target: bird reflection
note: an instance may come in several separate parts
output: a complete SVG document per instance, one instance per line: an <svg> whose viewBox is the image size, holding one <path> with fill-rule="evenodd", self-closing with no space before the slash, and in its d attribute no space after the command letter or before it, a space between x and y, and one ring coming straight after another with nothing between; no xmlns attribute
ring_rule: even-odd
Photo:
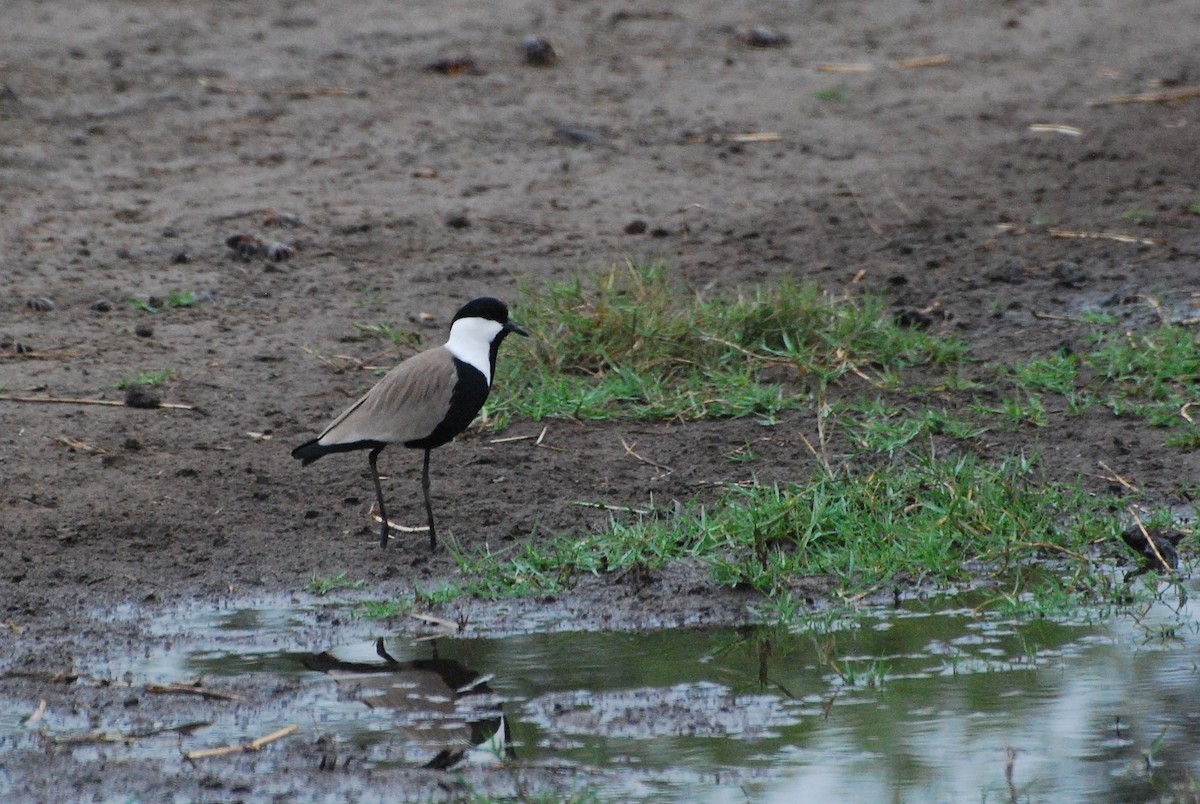
<svg viewBox="0 0 1200 804"><path fill-rule="evenodd" d="M491 676L483 676L455 660L445 659L435 658L400 662L388 653L383 640L379 638L374 645L381 662L361 662L343 661L329 652L305 656L301 661L307 669L328 674L340 685L351 687L364 704L373 709L391 709L397 713L397 730L420 744L430 744L431 749L441 744L435 755L424 764L425 768L446 769L465 761L495 761L514 756L509 727L501 704L487 683ZM439 726L435 731L427 728L431 721Z"/></svg>

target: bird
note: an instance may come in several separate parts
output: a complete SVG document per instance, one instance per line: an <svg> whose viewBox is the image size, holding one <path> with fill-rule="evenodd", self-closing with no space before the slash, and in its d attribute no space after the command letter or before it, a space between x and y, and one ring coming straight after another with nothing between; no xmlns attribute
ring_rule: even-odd
<svg viewBox="0 0 1200 804"><path fill-rule="evenodd" d="M295 448L290 454L305 466L328 454L368 449L368 459L382 521L380 547L387 548L389 527L377 465L378 456L385 447L395 444L424 451L422 485L432 552L438 547L430 490L430 453L464 431L478 413L489 395L494 376L499 345L511 333L528 337L528 332L509 318L508 306L494 297L481 297L464 304L454 316L447 343L409 357L391 370L377 384L331 422L319 436Z"/></svg>

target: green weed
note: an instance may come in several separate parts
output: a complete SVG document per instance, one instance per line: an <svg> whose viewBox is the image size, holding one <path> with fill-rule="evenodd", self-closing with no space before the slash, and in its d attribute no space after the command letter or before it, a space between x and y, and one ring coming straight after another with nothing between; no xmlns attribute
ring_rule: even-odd
<svg viewBox="0 0 1200 804"><path fill-rule="evenodd" d="M184 291L171 291L168 295L166 306L172 308L185 308L194 306L198 303L195 296L194 292L190 290Z"/></svg>
<svg viewBox="0 0 1200 804"><path fill-rule="evenodd" d="M118 382L116 387L123 390L137 385L146 386L155 386L165 383L173 377L174 371L170 368L155 372L143 372L128 378L123 379Z"/></svg>
<svg viewBox="0 0 1200 804"><path fill-rule="evenodd" d="M308 589L316 595L323 596L331 592L346 589L361 589L366 585L364 581L349 578L346 572L341 572L333 576L323 577L313 577L308 584Z"/></svg>

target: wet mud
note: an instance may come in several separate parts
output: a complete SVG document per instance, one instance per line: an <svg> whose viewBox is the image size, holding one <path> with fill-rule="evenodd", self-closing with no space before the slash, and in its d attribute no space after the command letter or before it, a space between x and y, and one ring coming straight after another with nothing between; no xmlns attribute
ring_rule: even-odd
<svg viewBox="0 0 1200 804"><path fill-rule="evenodd" d="M216 608L263 596L303 597L309 579L348 572L384 599L457 575L446 552L430 555L420 533L378 550L366 460L340 455L302 471L288 454L397 359L387 343L358 337L352 322L388 323L437 344L460 302L634 260L667 259L683 283L719 291L788 278L815 282L832 293L882 293L896 314L963 338L980 361L1014 359L1079 343L1078 314L1100 308L1134 325L1192 318L1200 233L1196 99L1185 92L1198 72L1193 37L1200 13L1190 2L1060 4L894 3L864 12L839 3L699 3L651 12L607 1L556 5L437 3L47 3L22 0L6 5L0 47L0 378L6 396L124 401L128 378L167 371L171 378L131 406L0 401L0 690L21 718L45 701L55 731L114 731L205 721L216 701L131 691L116 660L194 638L150 630L153 616L193 604ZM755 421L644 423L515 422L503 436L546 436L497 444L488 430L472 430L435 454L433 487L440 528L465 545L497 547L602 525L612 512L576 504L585 499L622 507L705 497L725 482L793 480L814 472L815 418L798 411L768 430ZM322 753L311 730L260 752L168 767L118 743L72 749L6 737L3 784L19 795L253 798L344 790L319 768ZM452 604L431 613L485 632L630 629L747 622L755 596L714 586L705 568L682 562L650 575L587 578L556 599ZM988 437L982 452L1037 451L1048 473L1107 491L1111 467L1150 500L1174 504L1199 467L1194 452L1167 451L1143 422L1101 413ZM464 790L414 759L360 777L364 796L403 787L414 798L454 797ZM421 523L420 454L389 449L381 459L396 520ZM377 630L333 613L303 625L313 654ZM275 687L232 690L258 702L246 710L244 739L260 737ZM470 783L497 792L515 789L512 778L473 769ZM1179 94L1174 102L1095 103L1148 91ZM388 622L395 636L421 636L428 623ZM757 461L740 465L726 456L752 442ZM825 586L814 578L797 595L819 599Z"/></svg>

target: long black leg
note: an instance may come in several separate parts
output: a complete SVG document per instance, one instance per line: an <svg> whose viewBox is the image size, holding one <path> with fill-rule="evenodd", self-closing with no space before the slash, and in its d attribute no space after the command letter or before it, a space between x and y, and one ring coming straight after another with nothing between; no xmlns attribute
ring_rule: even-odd
<svg viewBox="0 0 1200 804"><path fill-rule="evenodd" d="M426 448L424 456L422 479L422 487L424 494L424 498L430 536L430 546L431 552L436 551L437 541L434 518L430 495L430 482L429 471L431 450Z"/></svg>
<svg viewBox="0 0 1200 804"><path fill-rule="evenodd" d="M377 499L380 515L382 522L381 527L380 548L386 548L389 538L389 528L387 515L385 509L384 500L381 487L380 479L377 468L377 458L383 447L381 446L371 450L368 456L369 463L377 495Z"/></svg>

